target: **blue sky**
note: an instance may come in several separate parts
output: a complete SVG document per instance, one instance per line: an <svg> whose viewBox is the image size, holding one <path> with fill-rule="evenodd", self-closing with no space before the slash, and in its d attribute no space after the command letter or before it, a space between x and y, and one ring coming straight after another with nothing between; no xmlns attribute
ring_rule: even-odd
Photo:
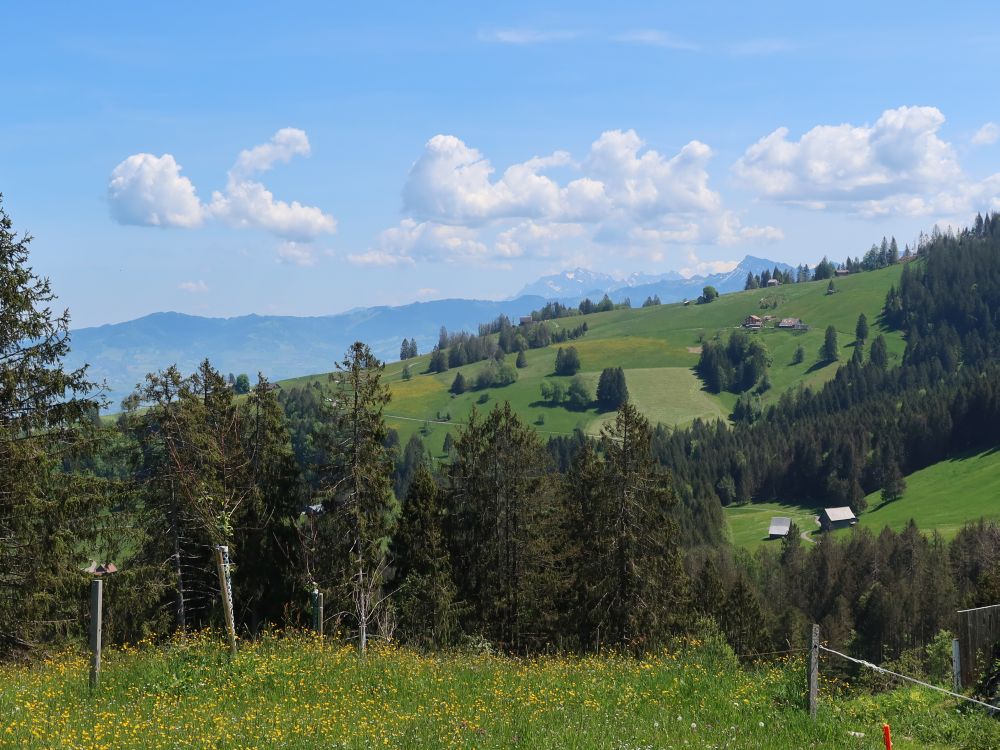
<svg viewBox="0 0 1000 750"><path fill-rule="evenodd" d="M719 269L749 253L794 263L859 254L885 233L908 242L935 223L966 223L977 210L1000 209L1000 109L990 88L1000 51L991 5L770 3L768 9L706 1L686 10L653 3L385 4L352 7L344 4L55 4L7 9L4 20L5 115L0 120L0 190L17 227L34 234L33 266L48 276L78 326L125 320L161 309L222 316L250 313L326 314L354 307L454 296L504 298L541 274L579 265L608 272Z"/></svg>

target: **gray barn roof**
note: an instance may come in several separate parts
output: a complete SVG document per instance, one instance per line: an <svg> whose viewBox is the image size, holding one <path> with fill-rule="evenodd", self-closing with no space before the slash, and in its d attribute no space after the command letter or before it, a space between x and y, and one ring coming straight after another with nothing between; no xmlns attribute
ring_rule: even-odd
<svg viewBox="0 0 1000 750"><path fill-rule="evenodd" d="M769 529L769 536L784 536L788 534L791 523L791 517L772 517Z"/></svg>
<svg viewBox="0 0 1000 750"><path fill-rule="evenodd" d="M852 510L848 507L837 507L835 508L828 508L824 509L824 513L831 522L856 520L856 517Z"/></svg>

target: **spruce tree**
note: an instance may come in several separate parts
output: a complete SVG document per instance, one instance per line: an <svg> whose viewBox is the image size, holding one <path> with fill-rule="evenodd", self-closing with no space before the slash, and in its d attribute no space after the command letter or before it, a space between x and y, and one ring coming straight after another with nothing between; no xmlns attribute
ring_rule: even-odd
<svg viewBox="0 0 1000 750"><path fill-rule="evenodd" d="M50 305L56 300L47 279L37 276L28 264L30 237L17 234L0 198L0 652L27 646L52 632L47 624L59 620L75 621L86 580L82 570L96 533L94 521L103 509L98 483L59 472L60 463L84 448L86 435L94 426L89 414L96 412L95 390L84 369L68 371L62 363L69 349L69 313L53 314Z"/></svg>
<svg viewBox="0 0 1000 750"><path fill-rule="evenodd" d="M601 441L605 457L605 479L597 545L604 577L597 584L600 591L599 623L607 641L626 651L641 651L661 643L683 618L687 604L688 584L679 549L677 526L671 512L677 501L670 476L662 472L653 459L651 448L652 432L648 422L631 403L626 402L619 410L614 424L603 428Z"/></svg>
<svg viewBox="0 0 1000 750"><path fill-rule="evenodd" d="M518 351L516 359L515 364L517 368L523 368L527 366L527 360L526 355L523 349Z"/></svg>
<svg viewBox="0 0 1000 750"><path fill-rule="evenodd" d="M858 318L856 326L856 340L859 344L863 344L867 340L869 333L869 327L865 313L861 313Z"/></svg>
<svg viewBox="0 0 1000 750"><path fill-rule="evenodd" d="M319 536L320 545L315 551L317 559L311 569L314 578L354 620L359 651L364 654L372 627L384 620L387 604L382 585L387 563L384 550L391 531L395 505L391 485L391 455L386 445L387 431L382 413L391 396L382 379L384 366L365 343L355 341L330 377L332 397L325 411L325 426L319 437L325 459L319 470L321 485L319 496L324 510Z"/></svg>
<svg viewBox="0 0 1000 750"><path fill-rule="evenodd" d="M827 327L824 338L824 343L821 349L821 361L826 362L832 362L839 359L839 352L837 332L833 325Z"/></svg>
<svg viewBox="0 0 1000 750"><path fill-rule="evenodd" d="M536 519L544 511L546 463L546 454L535 431L523 423L506 401L483 419L474 410L456 442L454 458L448 472L448 534L459 597L468 604L467 628L480 633L503 647L516 651L523 647L530 631L532 599L544 598L537 585L544 582L532 569L537 562L546 559L545 547L549 543Z"/></svg>
<svg viewBox="0 0 1000 750"><path fill-rule="evenodd" d="M450 560L443 532L443 508L440 491L427 465L425 461L419 465L407 491L402 508L399 526L393 537L392 550L398 587L396 597L399 614L399 625L404 639L416 645L437 648L450 644L457 627L456 589L452 577Z"/></svg>

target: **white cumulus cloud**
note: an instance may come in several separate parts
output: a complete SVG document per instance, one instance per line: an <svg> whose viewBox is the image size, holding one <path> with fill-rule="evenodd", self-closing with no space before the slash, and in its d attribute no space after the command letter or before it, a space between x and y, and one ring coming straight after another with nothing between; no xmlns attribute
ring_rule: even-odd
<svg viewBox="0 0 1000 750"><path fill-rule="evenodd" d="M788 128L781 127L748 148L732 169L740 180L762 197L810 209L841 208L865 217L899 214L914 216L962 216L996 205L1000 174L977 181L968 177L959 164L954 147L938 134L946 118L936 107L901 107L884 111L873 125L817 125L796 140L789 138Z"/></svg>
<svg viewBox="0 0 1000 750"><path fill-rule="evenodd" d="M140 153L128 157L115 167L111 175L108 187L108 197L113 217L122 224L168 227L195 227L202 223L204 213L194 186L188 178L181 175L181 168L172 155L166 154L158 157L147 153Z"/></svg>
<svg viewBox="0 0 1000 750"><path fill-rule="evenodd" d="M113 216L121 223L159 226L196 227L207 218L215 218L232 227L260 229L285 239L302 242L311 240L322 234L336 232L337 220L318 208L295 201L288 202L277 199L255 176L297 156L309 156L310 145L305 132L294 127L278 130L269 142L242 151L229 172L225 191L213 191L211 202L201 204L192 183L180 174L181 168L170 154L158 157L147 154L137 154L129 157L116 167L111 176L108 193Z"/></svg>
<svg viewBox="0 0 1000 750"><path fill-rule="evenodd" d="M374 248L355 257L354 262L389 262L388 258L497 261L525 256L579 255L582 244L633 245L648 248L656 244L760 242L782 238L779 228L742 226L737 218L724 209L721 195L710 187L708 167L713 151L703 142L692 140L671 156L648 147L634 130L611 130L600 134L580 161L564 150L518 162L499 172L485 155L454 135L440 134L430 139L409 172L403 190L404 208L409 215L399 226L382 232Z"/></svg>
<svg viewBox="0 0 1000 750"><path fill-rule="evenodd" d="M1000 126L993 122L988 122L977 131L972 138L973 145L990 145L1000 140Z"/></svg>
<svg viewBox="0 0 1000 750"><path fill-rule="evenodd" d="M311 245L293 241L287 241L282 243L278 250L278 260L283 263L307 267L315 265L317 261L316 251Z"/></svg>

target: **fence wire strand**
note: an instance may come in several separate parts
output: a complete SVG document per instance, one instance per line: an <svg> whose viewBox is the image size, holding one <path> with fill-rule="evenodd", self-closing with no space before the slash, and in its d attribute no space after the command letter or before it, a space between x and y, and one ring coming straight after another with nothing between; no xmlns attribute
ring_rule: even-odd
<svg viewBox="0 0 1000 750"><path fill-rule="evenodd" d="M871 669L877 672L895 677L947 695L957 699L975 704L995 712L1000 711L1000 707L942 688L903 674L897 673L867 661L853 657L819 644L819 649L826 652Z"/></svg>

